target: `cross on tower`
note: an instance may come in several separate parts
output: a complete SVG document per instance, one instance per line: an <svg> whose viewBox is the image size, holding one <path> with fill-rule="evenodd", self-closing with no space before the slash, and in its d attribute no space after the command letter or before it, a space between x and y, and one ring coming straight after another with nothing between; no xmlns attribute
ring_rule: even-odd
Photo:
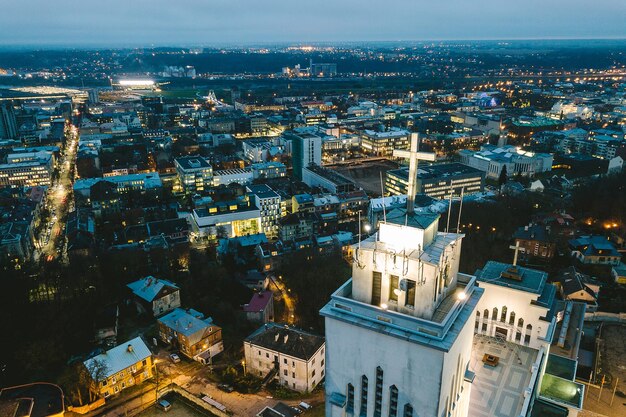
<svg viewBox="0 0 626 417"><path fill-rule="evenodd" d="M409 150L393 150L393 156L408 159L409 161L408 187L407 194L407 214L412 214L414 211L414 207L417 184L416 182L417 178L418 160L431 161L435 161L435 153L418 152L418 133L411 133L411 141Z"/></svg>
<svg viewBox="0 0 626 417"><path fill-rule="evenodd" d="M526 249L522 247L521 248L518 240L516 240L516 242L515 246L509 246L509 249L513 249L514 251L514 255L513 264L511 265L516 266L517 264L518 258L518 254L519 252L526 253Z"/></svg>

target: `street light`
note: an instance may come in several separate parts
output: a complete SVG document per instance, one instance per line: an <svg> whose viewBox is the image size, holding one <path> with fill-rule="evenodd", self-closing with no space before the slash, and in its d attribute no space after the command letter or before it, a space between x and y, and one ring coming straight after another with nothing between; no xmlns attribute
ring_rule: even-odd
<svg viewBox="0 0 626 417"><path fill-rule="evenodd" d="M246 364L245 359L242 359L241 364L243 368L243 372L245 376L246 373Z"/></svg>

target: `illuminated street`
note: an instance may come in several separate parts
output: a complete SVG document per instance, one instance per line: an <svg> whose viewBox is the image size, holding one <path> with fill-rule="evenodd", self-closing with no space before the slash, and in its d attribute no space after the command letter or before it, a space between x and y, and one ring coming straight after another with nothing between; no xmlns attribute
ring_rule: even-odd
<svg viewBox="0 0 626 417"><path fill-rule="evenodd" d="M58 163L58 177L49 190L47 195L46 202L50 214L50 218L47 225L42 228L42 232L37 240L40 249L35 252L35 260L40 259L46 262L49 262L56 258L64 258L65 242L64 236L65 228L65 222L72 205L72 194L73 176L76 159L76 152L78 141L78 132L76 127L72 126L68 135L65 149Z"/></svg>

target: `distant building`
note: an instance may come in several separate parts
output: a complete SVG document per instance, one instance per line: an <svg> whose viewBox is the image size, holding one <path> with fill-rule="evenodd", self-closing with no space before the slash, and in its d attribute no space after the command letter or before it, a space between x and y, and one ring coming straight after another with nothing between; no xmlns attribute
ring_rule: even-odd
<svg viewBox="0 0 626 417"><path fill-rule="evenodd" d="M139 384L153 376L153 360L152 353L144 342L140 336L127 342L117 346L84 362L83 363L94 382L98 385L100 393L105 398L118 393L126 388Z"/></svg>
<svg viewBox="0 0 626 417"><path fill-rule="evenodd" d="M217 170L213 172L213 186L226 185L233 183L244 185L252 182L253 178L253 173L251 169L247 168L235 168L233 169Z"/></svg>
<svg viewBox="0 0 626 417"><path fill-rule="evenodd" d="M157 316L170 311L180 306L181 304L179 287L175 284L167 280L159 279L152 276L148 276L144 278L126 285L133 293L137 307L138 313L148 313Z"/></svg>
<svg viewBox="0 0 626 417"><path fill-rule="evenodd" d="M322 141L321 137L305 132L299 133L287 132L283 135L292 141L292 155L293 177L300 181L303 181L304 175L304 169L313 163L321 167L322 161Z"/></svg>
<svg viewBox="0 0 626 417"><path fill-rule="evenodd" d="M212 318L204 318L203 314L191 309L186 310L178 308L158 319L159 332L159 336L161 340L175 348L179 349L182 354L189 358L197 361L203 364L210 364L212 358L223 351L222 332L222 328L214 324Z"/></svg>
<svg viewBox="0 0 626 417"><path fill-rule="evenodd" d="M277 237L279 228L278 225L279 219L285 215L282 209L280 196L266 184L248 185L247 190L251 193L254 200L255 205L259 208L260 212L261 226L262 230L268 238L273 238Z"/></svg>
<svg viewBox="0 0 626 417"><path fill-rule="evenodd" d="M512 235L516 243L520 248L525 257L530 258L536 258L548 260L554 257L556 249L556 242L552 239L549 231L544 225L536 224L531 224L520 228Z"/></svg>
<svg viewBox="0 0 626 417"><path fill-rule="evenodd" d="M190 216L191 227L192 231L203 237L231 237L243 236L249 234L255 234L261 232L261 211L255 204L250 195L246 195L233 200L212 202L204 208L195 209Z"/></svg>
<svg viewBox="0 0 626 417"><path fill-rule="evenodd" d="M312 77L332 77L337 75L337 63L315 63L311 62L310 65L309 72Z"/></svg>
<svg viewBox="0 0 626 417"><path fill-rule="evenodd" d="M361 133L361 147L366 152L378 156L392 156L394 149L408 149L409 144L410 134L408 131L401 129L393 129L386 131L382 131L366 130Z"/></svg>
<svg viewBox="0 0 626 417"><path fill-rule="evenodd" d="M310 187L319 187L334 194L351 192L359 189L353 180L331 169L320 166L316 164L309 164L308 166L302 168L302 176L301 180Z"/></svg>
<svg viewBox="0 0 626 417"><path fill-rule="evenodd" d="M459 152L460 158L460 162L485 172L487 178L498 179L504 167L506 166L506 172L509 177L520 175L528 177L532 177L537 174L551 171L553 162L553 156L548 154L528 152L509 145L499 148L492 145L483 145L480 151L462 150Z"/></svg>
<svg viewBox="0 0 626 417"><path fill-rule="evenodd" d="M192 193L202 192L209 189L213 184L213 171L212 167L205 158L198 156L185 156L187 157L176 158L174 162L176 170L182 189L185 193Z"/></svg>
<svg viewBox="0 0 626 417"><path fill-rule="evenodd" d="M610 241L605 236L584 236L569 241L569 246L572 256L576 258L583 264L594 264L619 266L621 259L621 255Z"/></svg>
<svg viewBox="0 0 626 417"><path fill-rule="evenodd" d="M448 198L451 194L456 197L460 196L462 189L465 195L470 195L484 191L484 184L485 172L460 163L451 163L449 164L419 165L417 176L417 193L422 193L436 199L441 199ZM406 195L408 186L408 167L387 171L385 181L385 190L392 195Z"/></svg>
<svg viewBox="0 0 626 417"><path fill-rule="evenodd" d="M0 139L13 139L17 138L18 131L15 113L12 101L2 101L0 104Z"/></svg>
<svg viewBox="0 0 626 417"><path fill-rule="evenodd" d="M255 322L266 323L274 321L274 310L273 295L272 291L266 290L255 293L252 297L249 303L243 306L243 310L248 320Z"/></svg>
<svg viewBox="0 0 626 417"><path fill-rule="evenodd" d="M268 323L257 330L244 340L244 353L247 372L258 377L266 379L276 379L280 385L299 392L311 392L325 376L325 342L323 337L315 335L284 325Z"/></svg>
<svg viewBox="0 0 626 417"><path fill-rule="evenodd" d="M253 179L264 179L281 178L286 176L286 167L283 163L279 162L273 162L260 162L251 164L250 168L251 168L253 175Z"/></svg>
<svg viewBox="0 0 626 417"><path fill-rule="evenodd" d="M36 152L38 153L16 154L13 158L10 154L6 164L0 164L0 187L5 186L19 187L24 186L47 186L51 185L51 178L54 167L54 160L52 154L47 152Z"/></svg>

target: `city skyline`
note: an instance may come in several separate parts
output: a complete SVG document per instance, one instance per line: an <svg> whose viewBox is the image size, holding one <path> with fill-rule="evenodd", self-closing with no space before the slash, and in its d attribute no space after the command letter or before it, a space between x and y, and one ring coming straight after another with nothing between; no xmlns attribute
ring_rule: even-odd
<svg viewBox="0 0 626 417"><path fill-rule="evenodd" d="M0 20L0 44L7 46L110 46L227 45L297 42L307 43L346 42L458 40L595 39L623 39L626 35L623 23L626 12L625 3L615 0L602 0L590 11L581 0L544 2L531 0L503 7L496 0L483 0L470 6L461 0L454 0L442 5L398 0L383 4L365 4L351 0L336 4L325 0L311 4L285 4L275 1L258 4L248 1L227 2L221 0L210 4L192 0L183 7L173 4L138 1L127 4L117 0L108 3L108 13L100 13L99 9L71 0L50 3L36 0L31 5L28 16L24 16L23 5L17 2L6 4Z"/></svg>

